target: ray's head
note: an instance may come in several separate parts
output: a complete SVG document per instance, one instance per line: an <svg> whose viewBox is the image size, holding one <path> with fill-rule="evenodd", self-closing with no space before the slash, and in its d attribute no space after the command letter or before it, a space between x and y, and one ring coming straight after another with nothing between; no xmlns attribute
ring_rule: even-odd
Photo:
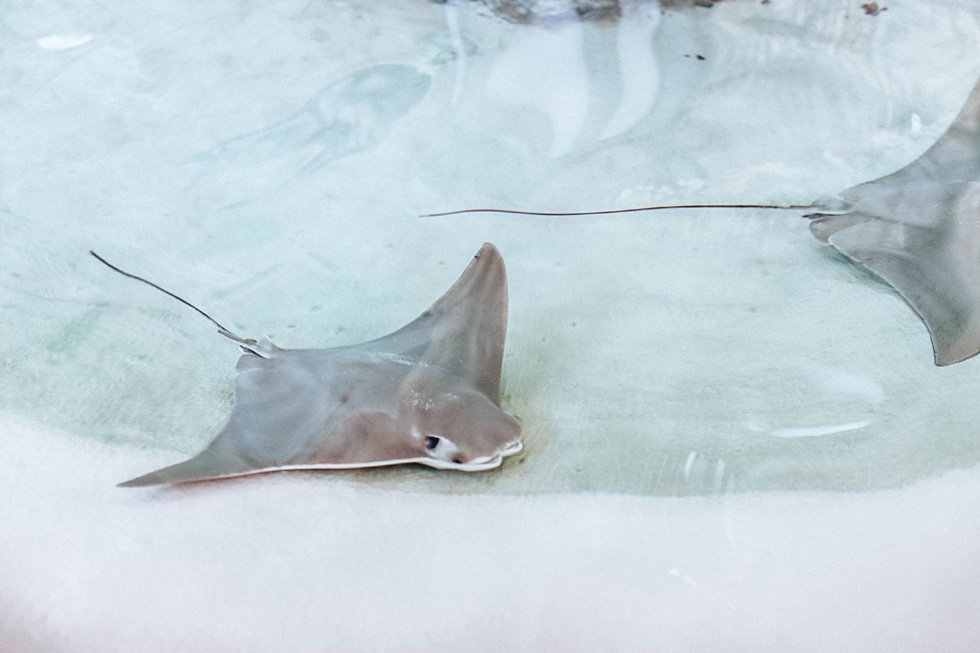
<svg viewBox="0 0 980 653"><path fill-rule="evenodd" d="M505 457L519 453L523 449L520 420L504 411L479 391L428 391L414 390L406 395L400 408L401 416L415 442L419 455L428 465L442 469L453 469L461 471L481 471L498 467Z"/></svg>

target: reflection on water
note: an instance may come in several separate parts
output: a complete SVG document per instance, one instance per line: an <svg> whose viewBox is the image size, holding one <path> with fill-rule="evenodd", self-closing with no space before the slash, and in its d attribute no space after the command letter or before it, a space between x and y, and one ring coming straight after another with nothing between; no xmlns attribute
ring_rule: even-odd
<svg viewBox="0 0 980 653"><path fill-rule="evenodd" d="M557 25L536 26L530 25L517 31L495 57L484 87L485 98L494 104L516 107L524 116L537 114L544 118L551 132L548 156L554 158L568 154L577 143L592 144L596 139L603 140L625 133L650 112L655 102L659 70L651 43L660 16L655 4L647 3L628 14L615 29L590 30L591 43L586 44L586 24L571 20Z"/></svg>
<svg viewBox="0 0 980 653"><path fill-rule="evenodd" d="M172 450L174 462L204 447L230 412L236 351L178 306L108 275L85 255L91 247L200 304L234 329L273 336L283 347L329 347L380 336L418 313L483 241L494 241L509 264L511 311L504 375L504 407L523 418L527 447L521 460L476 477L413 468L344 474L363 483L440 492L555 492L589 490L663 494L806 488L861 489L902 483L980 461L973 414L980 381L973 360L946 370L932 367L927 334L898 296L813 240L797 213L722 212L578 219L486 216L420 220L418 213L483 205L565 210L690 201L802 203L904 166L943 134L979 74L980 26L971 4L923 2L871 16L845 0L793 3L724 2L709 9L662 13L648 3L624 4L620 20L521 24L497 20L472 3L339 3L321 6L299 2L242 2L234 10L175 3L142 12L75 3L52 19L49 9L27 4L0 13L9 41L0 57L7 74L0 111L8 144L0 154L1 302L2 409L91 438Z"/></svg>
<svg viewBox="0 0 980 653"><path fill-rule="evenodd" d="M296 112L275 124L228 139L189 159L188 163L203 163L204 184L239 196L280 189L287 182L301 175L310 174L335 159L361 152L374 146L381 140L396 120L413 108L423 97L429 86L429 78L414 67L394 64L385 64L361 69L322 88Z"/></svg>

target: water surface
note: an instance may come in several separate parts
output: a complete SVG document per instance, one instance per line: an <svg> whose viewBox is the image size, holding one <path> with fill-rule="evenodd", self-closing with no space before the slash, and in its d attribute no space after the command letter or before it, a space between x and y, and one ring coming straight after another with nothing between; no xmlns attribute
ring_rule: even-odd
<svg viewBox="0 0 980 653"><path fill-rule="evenodd" d="M486 205L564 210L692 201L805 203L899 168L925 150L948 126L979 74L980 19L971 1L896 3L875 17L850 0L723 3L710 10L666 12L641 2L616 22L519 25L497 20L473 3L133 3L111 7L89 3L24 3L2 10L0 112L6 143L0 154L0 189L3 410L88 439L171 451L175 461L204 447L230 412L236 349L186 308L106 271L86 254L89 248L182 294L247 336L269 335L283 347L327 347L378 337L410 320L444 291L484 240L496 242L508 262L512 306L504 375L504 405L526 424L526 456L496 472L472 477L411 468L346 474L358 483L410 490L508 494L591 490L670 495L773 489L857 490L898 485L979 462L977 360L941 370L933 366L926 329L896 293L814 240L797 212L714 211L598 218L418 217L419 213Z"/></svg>

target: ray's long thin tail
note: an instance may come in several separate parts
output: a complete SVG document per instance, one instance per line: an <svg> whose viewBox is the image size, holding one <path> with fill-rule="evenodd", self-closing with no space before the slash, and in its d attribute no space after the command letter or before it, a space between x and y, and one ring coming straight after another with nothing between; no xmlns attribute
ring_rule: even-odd
<svg viewBox="0 0 980 653"><path fill-rule="evenodd" d="M239 336L225 327L204 311L193 304L172 292L144 278L126 271L114 265L90 249L89 252L94 258L114 271L124 276L141 282L173 298L189 307L204 317L217 327L219 333L224 336L240 344L244 347L249 348L257 344L256 340Z"/></svg>
<svg viewBox="0 0 980 653"><path fill-rule="evenodd" d="M419 217L440 217L472 213L492 213L552 217L567 217L632 213L682 209L710 209L721 208L744 209L789 210L803 210L812 208L812 205L800 205L796 204L788 205L724 203L722 204L694 204L662 205L590 211L562 212L527 211L523 210L492 208L473 208L435 213L425 214Z"/></svg>

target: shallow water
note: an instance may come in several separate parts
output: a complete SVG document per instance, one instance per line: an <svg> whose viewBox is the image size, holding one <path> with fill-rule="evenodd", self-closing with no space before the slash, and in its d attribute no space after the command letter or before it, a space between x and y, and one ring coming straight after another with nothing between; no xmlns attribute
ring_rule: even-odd
<svg viewBox="0 0 980 653"><path fill-rule="evenodd" d="M980 73L980 11L973 0L897 0L876 16L865 15L860 0L725 0L712 8L662 13L648 3L629 4L620 22L519 25L497 20L477 2L85 2L19 2L0 9L0 334L0 648L7 650L813 650L977 651L980 590L978 360L937 369L925 328L897 294L813 238L798 211L691 211L599 218L417 217L424 213L478 205L563 210L685 202L807 203L909 163L945 131ZM525 422L526 453L492 473L458 474L411 467L338 474L286 473L144 491L116 489L115 483L184 458L209 442L230 413L237 348L187 307L99 266L89 249L196 302L233 330L287 347L328 347L378 337L406 323L441 294L484 241L496 242L508 264L511 304L502 401Z"/></svg>
<svg viewBox="0 0 980 653"><path fill-rule="evenodd" d="M473 3L243 2L213 5L135 3L108 8L91 3L23 4L2 11L0 114L7 140L0 156L1 257L3 411L103 442L172 451L174 461L203 448L230 413L236 348L183 306L110 273L87 255L88 248L179 293L247 336L269 335L282 347L327 347L377 337L406 323L444 291L484 240L496 243L508 263L512 312L504 373L504 405L526 424L526 454L497 472L473 476L412 468L346 473L354 482L408 490L517 494L592 490L661 495L803 488L853 490L893 486L979 463L977 360L944 369L933 367L926 328L893 291L812 238L798 212L714 210L593 218L417 217L423 213L478 205L566 210L680 202L806 203L905 165L944 132L979 74L980 19L972 1L895 3L878 16L867 16L856 1L725 2L710 10L662 12L645 2L630 7L619 23L556 22L530 27L496 20Z"/></svg>

